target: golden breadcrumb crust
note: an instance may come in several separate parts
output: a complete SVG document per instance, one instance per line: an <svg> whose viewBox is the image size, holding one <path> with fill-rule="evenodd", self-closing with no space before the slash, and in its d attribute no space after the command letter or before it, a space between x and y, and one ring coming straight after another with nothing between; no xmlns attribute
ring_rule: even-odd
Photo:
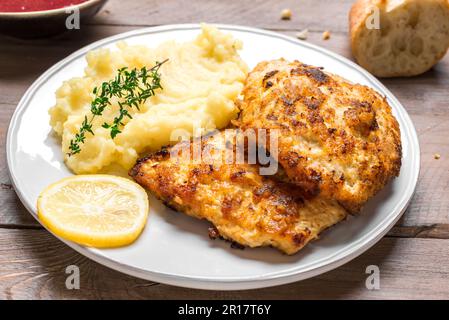
<svg viewBox="0 0 449 320"><path fill-rule="evenodd" d="M139 161L130 172L131 176L169 206L194 217L210 221L217 228L212 230L212 236L219 236L245 246L255 247L264 246L273 246L288 254L294 254L311 240L317 238L320 232L345 218L348 212L336 202L319 196L311 198L298 187L278 181L272 177L264 177L259 174L259 166L247 164L226 164L224 160L226 149L235 150L233 142L225 139L225 133L221 132L203 139L200 150L212 149L213 159L196 163L186 158L179 160L169 155L175 149L164 149Z"/></svg>
<svg viewBox="0 0 449 320"><path fill-rule="evenodd" d="M319 68L303 64L298 61L290 62L281 59L259 63L248 76L242 93L244 98L239 104L241 111L239 119L234 123L242 129L261 128L271 131L275 129L279 130L279 152L278 159L291 181L309 192L322 195L336 200L351 212L358 212L364 203L386 185L391 179L399 174L401 163L401 143L399 126L386 99L373 90L365 86L351 83L337 76L328 73Z"/></svg>

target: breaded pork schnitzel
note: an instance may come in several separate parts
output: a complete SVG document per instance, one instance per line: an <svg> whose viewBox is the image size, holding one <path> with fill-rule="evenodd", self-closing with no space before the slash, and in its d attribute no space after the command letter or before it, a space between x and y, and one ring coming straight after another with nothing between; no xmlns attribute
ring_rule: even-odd
<svg viewBox="0 0 449 320"><path fill-rule="evenodd" d="M351 83L337 76L325 72L320 68L309 66L296 61L292 62L282 59L259 63L248 76L242 93L244 97L240 104L241 113L235 124L243 129L260 128L270 130L279 129L279 153L278 160L292 182L307 190L336 200L351 212L357 212L366 201L384 187L393 177L398 176L401 165L401 143L399 126L386 99L368 87Z"/></svg>
<svg viewBox="0 0 449 320"><path fill-rule="evenodd" d="M288 254L294 254L310 241L318 237L320 232L345 218L348 212L336 202L319 196L311 198L296 186L277 181L272 177L259 176L259 165L246 164L225 164L226 150L231 150L231 154L235 152L235 140L227 140L223 131L203 139L200 145L202 153L208 148L211 156L196 163L188 157L173 157L179 152L172 148L186 147L193 153L193 145L182 142L169 149L164 149L140 160L130 172L131 176L169 206L196 218L208 220L214 225L220 236L248 247L273 246Z"/></svg>

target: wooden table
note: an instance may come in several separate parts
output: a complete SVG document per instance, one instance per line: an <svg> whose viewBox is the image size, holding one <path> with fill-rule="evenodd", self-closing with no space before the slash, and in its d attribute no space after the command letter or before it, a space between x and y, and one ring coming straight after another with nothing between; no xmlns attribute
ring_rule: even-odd
<svg viewBox="0 0 449 320"><path fill-rule="evenodd" d="M166 24L201 22L238 24L269 29L293 36L305 27L309 29L309 41L351 58L348 42L347 17L352 0L331 0L235 1L167 0L161 1L143 0L127 1L111 0L90 23L75 31L53 39L29 41L0 38L0 175L0 299L96 299L121 298L155 299L188 298L273 299L344 298L358 299L397 298L449 298L449 59L449 55L432 70L419 77L381 80L404 105L414 121L420 140L422 158L420 180L413 200L403 217L385 238L365 253L351 262L335 270L309 280L272 288L256 290L225 292L184 289L137 279L106 268L83 257L52 236L38 224L20 203L11 185L5 158L5 143L8 123L20 98L33 81L50 66L74 51L96 40L119 33L144 27ZM67 290L65 268L72 264L79 265L81 272L81 290ZM367 265L379 265L381 290L368 290L365 285ZM280 21L280 12L284 7L293 10L293 18L289 21ZM325 42L321 36L324 30L331 31L331 38ZM441 155L439 161L433 157L436 153Z"/></svg>

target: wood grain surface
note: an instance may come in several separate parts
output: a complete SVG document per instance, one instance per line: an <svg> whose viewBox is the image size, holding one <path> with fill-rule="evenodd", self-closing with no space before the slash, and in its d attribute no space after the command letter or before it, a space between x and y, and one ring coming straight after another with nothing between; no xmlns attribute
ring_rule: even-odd
<svg viewBox="0 0 449 320"><path fill-rule="evenodd" d="M17 198L8 176L5 148L8 123L21 96L37 77L52 65L76 50L101 38L147 26L167 24L204 22L238 24L269 29L294 37L297 32L305 28L309 28L309 41L352 59L348 43L347 16L352 1L316 0L251 1L191 0L187 1L171 0L160 1L150 0L121 1L110 0L95 18L78 30L69 32L57 38L28 41L0 37L0 295L0 299L108 299L231 298L242 299L349 298L354 299L401 298L449 298L449 180L449 55L430 71L418 77L381 80L399 99L410 114L419 136L422 157L419 183L414 197L404 216L386 237L360 257L337 269L315 278L293 284L259 290L225 292L184 289L150 282L130 277L108 269L81 256L48 233L33 219ZM81 267L81 290L67 290L65 286L65 268L73 263ZM372 291L365 288L366 265L379 265L381 273L381 289ZM293 10L292 21L280 20L280 12L284 7ZM321 34L327 30L331 31L331 38L325 42ZM434 157L436 152L442 157L438 161Z"/></svg>

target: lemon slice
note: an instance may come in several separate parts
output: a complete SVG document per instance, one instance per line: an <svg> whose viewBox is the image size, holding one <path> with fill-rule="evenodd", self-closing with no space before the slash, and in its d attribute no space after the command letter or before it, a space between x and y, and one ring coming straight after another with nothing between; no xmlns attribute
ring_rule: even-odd
<svg viewBox="0 0 449 320"><path fill-rule="evenodd" d="M95 247L113 247L122 246L132 243L141 233L146 223L149 207L147 194L141 186L127 179L109 175L78 175L63 179L47 187L40 195L37 203L39 219L46 227L57 235L61 237L83 245Z"/></svg>

